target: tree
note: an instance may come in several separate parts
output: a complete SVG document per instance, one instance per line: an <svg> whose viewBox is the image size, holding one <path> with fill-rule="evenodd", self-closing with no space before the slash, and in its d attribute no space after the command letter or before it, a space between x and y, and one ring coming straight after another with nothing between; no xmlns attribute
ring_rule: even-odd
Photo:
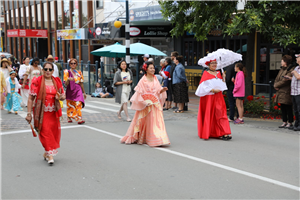
<svg viewBox="0 0 300 200"><path fill-rule="evenodd" d="M236 10L237 0L232 1L160 1L162 15L165 19L170 20L174 27L171 31L171 36L182 36L186 31L195 33L195 38L199 41L207 40L207 36L212 29L217 28L221 29L225 36L241 35L248 34L247 47L246 67L248 75L246 79L246 95L249 95L251 90L252 70L254 63L254 55L255 33L258 31L267 37L272 38L272 43L281 45L285 47L290 44L300 44L300 25L299 21L300 13L300 4L295 1L247 1L245 5L244 10L240 11Z"/></svg>

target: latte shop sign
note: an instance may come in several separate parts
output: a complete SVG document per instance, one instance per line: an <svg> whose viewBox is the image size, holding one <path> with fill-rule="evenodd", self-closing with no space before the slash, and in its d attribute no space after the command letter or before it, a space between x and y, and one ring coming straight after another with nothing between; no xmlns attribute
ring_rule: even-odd
<svg viewBox="0 0 300 200"><path fill-rule="evenodd" d="M169 26L133 26L131 27L130 28L130 37L171 37L170 33L171 27ZM121 32L120 37L125 37L125 30L124 32L125 27L123 25L121 28L120 34Z"/></svg>

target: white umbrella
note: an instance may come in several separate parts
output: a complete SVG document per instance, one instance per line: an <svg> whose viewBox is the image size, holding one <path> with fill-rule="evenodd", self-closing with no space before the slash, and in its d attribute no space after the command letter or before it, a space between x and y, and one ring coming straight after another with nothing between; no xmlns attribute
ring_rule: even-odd
<svg viewBox="0 0 300 200"><path fill-rule="evenodd" d="M238 53L236 53L230 50L222 48L218 49L218 50L208 54L208 55L202 58L198 61L198 65L200 65L204 67L208 67L208 65L204 64L208 61L216 59L217 63L217 70L220 69L223 71L223 68L234 63L238 61L242 61L242 55Z"/></svg>

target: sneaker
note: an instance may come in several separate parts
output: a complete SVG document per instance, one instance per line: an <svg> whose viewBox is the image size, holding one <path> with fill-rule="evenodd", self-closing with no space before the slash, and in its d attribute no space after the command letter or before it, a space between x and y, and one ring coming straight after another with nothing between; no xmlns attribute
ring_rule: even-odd
<svg viewBox="0 0 300 200"><path fill-rule="evenodd" d="M243 124L244 122L244 120L240 120L239 118L235 120L234 123L235 124Z"/></svg>

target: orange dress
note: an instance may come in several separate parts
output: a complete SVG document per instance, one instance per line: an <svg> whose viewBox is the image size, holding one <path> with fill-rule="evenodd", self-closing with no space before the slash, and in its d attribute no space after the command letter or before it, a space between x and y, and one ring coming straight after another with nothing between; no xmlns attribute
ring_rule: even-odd
<svg viewBox="0 0 300 200"><path fill-rule="evenodd" d="M166 131L165 126L163 115L163 110L162 108L167 96L166 92L160 93L162 87L156 77L154 75L154 81L150 83L144 75L135 88L135 93L130 100L132 103L131 109L136 110L136 112L130 126L127 131L126 135L121 139L121 143L132 144L130 143L147 144L152 147L157 146L166 145L170 144L170 142ZM150 106L146 106L148 102L152 102Z"/></svg>

